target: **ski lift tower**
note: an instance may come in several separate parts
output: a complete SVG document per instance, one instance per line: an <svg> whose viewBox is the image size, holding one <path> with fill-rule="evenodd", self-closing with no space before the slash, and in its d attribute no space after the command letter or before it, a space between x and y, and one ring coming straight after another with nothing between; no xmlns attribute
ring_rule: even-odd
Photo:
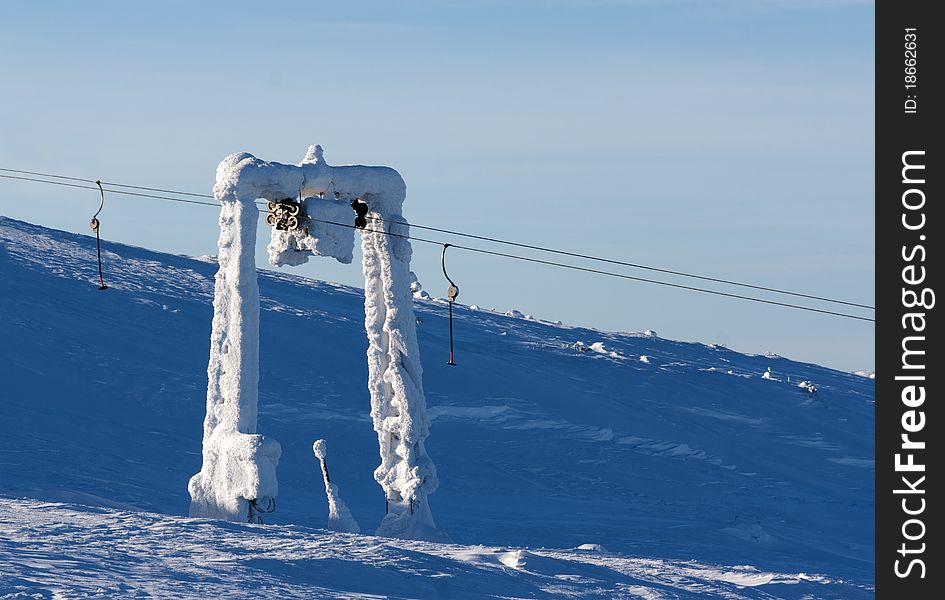
<svg viewBox="0 0 945 600"><path fill-rule="evenodd" d="M365 281L365 319L371 415L378 438L381 462L373 475L385 492L387 512L377 531L379 535L419 539L439 538L426 497L437 488L436 470L423 445L429 431L410 287L410 259L409 226L401 214L407 187L398 172L386 167L328 166L320 146L311 146L301 164L291 165L263 161L246 152L229 155L218 165L214 196L221 204L218 272L216 276L202 470L190 479L191 516L244 520L259 501L277 496L276 467L282 450L277 442L256 433L257 419L259 347L259 296L254 257L259 198L267 201L272 235L268 250L271 265L300 265L313 255L330 256L345 264L353 261L354 230L360 230Z"/></svg>

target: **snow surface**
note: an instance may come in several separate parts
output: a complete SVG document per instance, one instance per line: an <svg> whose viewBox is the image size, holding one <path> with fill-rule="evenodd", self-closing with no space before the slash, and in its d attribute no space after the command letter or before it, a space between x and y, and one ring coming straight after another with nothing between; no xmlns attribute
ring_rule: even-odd
<svg viewBox="0 0 945 600"><path fill-rule="evenodd" d="M302 599L323 598L693 598L711 596L730 598L775 597L810 598L871 597L869 588L834 578L800 572L779 572L742 565L727 567L699 562L630 557L613 554L590 543L573 550L515 549L499 546L461 546L336 533L295 525L255 525L28 500L7 501L0 516L0 595L4 598L297 598Z"/></svg>
<svg viewBox="0 0 945 600"><path fill-rule="evenodd" d="M456 545L327 532L328 503L311 455L313 433L332 441L331 473L343 486L348 507L360 523L379 523L386 508L371 474L378 458L365 380L364 291L273 272L259 272L260 332L259 428L281 441L278 506L262 526L188 518L187 478L201 467L201 436L216 264L102 241L109 291L98 292L94 239L0 218L0 363L5 383L0 400L0 595L52 596L313 597L385 595L396 597L766 597L867 598L873 596L874 380L784 358L746 355L722 347L546 324L453 305L463 363L455 368L429 357L446 356L449 341L445 304L416 300L426 393L435 427L427 441L440 473L440 488L434 499L438 525ZM650 363L574 351L573 340L592 340L625 357L648 356ZM318 349L304 354L285 340L318 340ZM799 381L815 381L818 392L811 399ZM770 365L784 381L761 379ZM607 551L569 549L598 545Z"/></svg>

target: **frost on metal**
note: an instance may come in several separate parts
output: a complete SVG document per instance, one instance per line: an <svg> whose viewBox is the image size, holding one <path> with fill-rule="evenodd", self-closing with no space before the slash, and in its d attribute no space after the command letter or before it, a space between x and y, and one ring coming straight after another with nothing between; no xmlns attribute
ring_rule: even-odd
<svg viewBox="0 0 945 600"><path fill-rule="evenodd" d="M313 255L330 256L346 264L352 261L354 237L352 201L367 206L367 225L361 231L365 292L365 320L372 420L378 437L381 463L373 475L386 494L387 512L377 531L378 535L422 539L439 538L426 497L437 488L436 470L423 445L429 431L411 289L409 226L400 213L407 189L398 171L385 167L327 165L320 146L312 146L299 166L263 161L247 153L230 154L218 167L214 195L221 203L220 267L215 292L203 468L191 481L192 515L241 519L247 501L277 494L275 468L279 455L279 444L255 434L258 373L258 326L259 304L253 256L258 199L277 202L287 199L300 200L305 217L292 230L273 229L268 251L271 265L300 265Z"/></svg>
<svg viewBox="0 0 945 600"><path fill-rule="evenodd" d="M201 471L192 477L188 486L192 500L190 516L240 520L247 518L250 501L277 497L276 466L282 450L278 443L256 433L257 421L259 324L259 298L254 256L258 210L252 201L241 201L235 194L219 194L215 195L221 203L219 250L219 268L215 280L214 304L208 372L207 411L204 423L203 462Z"/></svg>
<svg viewBox="0 0 945 600"><path fill-rule="evenodd" d="M313 442L313 451L321 466L329 509L328 526L329 530L351 533L360 533L360 528L347 506L342 499L338 485L331 482L327 466L327 445L325 440L320 439Z"/></svg>

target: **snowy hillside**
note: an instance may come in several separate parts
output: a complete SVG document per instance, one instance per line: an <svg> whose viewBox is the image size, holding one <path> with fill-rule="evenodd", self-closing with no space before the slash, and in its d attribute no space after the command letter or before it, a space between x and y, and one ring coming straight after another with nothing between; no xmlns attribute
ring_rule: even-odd
<svg viewBox="0 0 945 600"><path fill-rule="evenodd" d="M281 273L260 272L261 328L259 431L282 443L277 507L262 526L188 519L187 479L200 470L215 262L105 243L106 292L98 291L94 239L0 218L0 362L4 384L0 401L0 596L63 590L111 596L143 592L208 596L227 590L272 590L275 596L390 595L395 597L562 596L672 597L706 592L733 597L870 597L873 578L873 380L771 355L746 355L711 346L549 324L490 311L456 307L456 367L447 367L448 335L445 303L418 300L419 336L432 429L426 445L441 480L429 502L437 525L455 544L431 544L325 532L327 501L312 441L326 439L331 476L363 532L372 533L384 514L384 495L371 475L380 460L369 412L362 291Z"/></svg>

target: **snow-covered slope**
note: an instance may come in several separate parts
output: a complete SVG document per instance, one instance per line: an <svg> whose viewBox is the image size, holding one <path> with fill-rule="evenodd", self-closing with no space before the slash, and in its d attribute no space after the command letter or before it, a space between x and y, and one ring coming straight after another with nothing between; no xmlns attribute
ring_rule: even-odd
<svg viewBox="0 0 945 600"><path fill-rule="evenodd" d="M46 597L50 591L62 597L124 598L129 597L260 598L479 598L483 597L670 598L715 595L723 597L868 597L866 587L822 575L765 571L748 566L720 567L693 561L677 561L619 555L594 546L569 550L529 549L427 543L327 532L301 526L253 525L24 500L12 504L0 517L0 565L0 593L23 598Z"/></svg>
<svg viewBox="0 0 945 600"><path fill-rule="evenodd" d="M326 533L327 503L312 440L328 440L331 475L363 531L372 531L384 515L384 496L371 475L379 460L369 413L362 290L261 271L261 358L259 431L281 441L278 505L262 527L188 519L187 479L199 470L215 263L105 243L107 292L98 291L93 239L0 218L0 407L0 591L78 586L123 585L146 590L181 590L257 589L257 585L305 596L305 588L404 597L555 594L620 595L712 592L752 596L868 597L873 577L873 380L769 355L746 356L724 348L561 326L457 306L457 367L447 367L446 304L417 301L425 390L433 423L427 447L440 475L440 488L429 500L439 527L461 547ZM608 552L541 550L574 548L597 543ZM77 558L85 546L99 550ZM513 547L529 547L518 559Z"/></svg>

